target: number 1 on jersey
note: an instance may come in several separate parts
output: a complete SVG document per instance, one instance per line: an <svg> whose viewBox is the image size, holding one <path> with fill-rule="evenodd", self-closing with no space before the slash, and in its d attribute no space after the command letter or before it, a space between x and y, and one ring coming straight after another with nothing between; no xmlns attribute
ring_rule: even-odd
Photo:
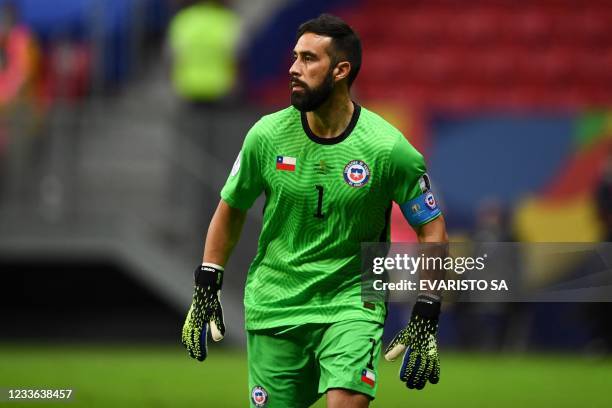
<svg viewBox="0 0 612 408"><path fill-rule="evenodd" d="M322 205L324 189L323 186L319 185L315 185L315 187L318 192L318 200L316 213L313 215L317 218L323 219L324 218L324 214L322 212Z"/></svg>

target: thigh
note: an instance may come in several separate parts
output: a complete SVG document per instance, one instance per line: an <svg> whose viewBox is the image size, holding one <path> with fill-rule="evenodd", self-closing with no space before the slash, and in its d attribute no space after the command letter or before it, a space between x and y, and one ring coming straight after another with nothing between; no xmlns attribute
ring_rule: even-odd
<svg viewBox="0 0 612 408"><path fill-rule="evenodd" d="M370 396L355 391L343 389L329 389L326 394L327 404L327 408L343 408L347 407L356 408L365 408L369 407L370 401Z"/></svg>
<svg viewBox="0 0 612 408"><path fill-rule="evenodd" d="M331 324L324 333L316 352L317 357L320 367L319 393L322 394L334 388L351 390L368 396L373 399L377 389L378 362L380 357L383 326L379 323L367 321L345 321Z"/></svg>
<svg viewBox="0 0 612 408"><path fill-rule="evenodd" d="M251 407L281 408L292 407L308 407L318 399L319 370L315 359L314 352L317 336L321 335L322 329L309 325L253 331L247 331L247 343L250 401Z"/></svg>

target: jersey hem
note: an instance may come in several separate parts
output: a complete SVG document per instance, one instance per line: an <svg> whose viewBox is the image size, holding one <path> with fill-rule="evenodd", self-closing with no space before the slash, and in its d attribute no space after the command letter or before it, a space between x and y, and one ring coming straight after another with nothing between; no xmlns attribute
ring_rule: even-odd
<svg viewBox="0 0 612 408"><path fill-rule="evenodd" d="M282 318L275 319L274 321L263 321L255 323L253 320L260 320L256 318L246 316L245 330L257 330L268 329L286 326L299 325L313 323L317 324L334 323L342 321L353 320L367 321L384 324L386 312L384 305L381 303L379 308L373 313L364 314L364 311L359 310L349 313L340 313L330 316L289 316ZM273 315L274 311L264 313L268 316ZM255 314L264 315L263 311Z"/></svg>
<svg viewBox="0 0 612 408"><path fill-rule="evenodd" d="M222 192L220 195L221 199L224 201L232 208L244 211L248 210L252 206L244 206L239 204L237 200L234 199L231 195L225 194Z"/></svg>

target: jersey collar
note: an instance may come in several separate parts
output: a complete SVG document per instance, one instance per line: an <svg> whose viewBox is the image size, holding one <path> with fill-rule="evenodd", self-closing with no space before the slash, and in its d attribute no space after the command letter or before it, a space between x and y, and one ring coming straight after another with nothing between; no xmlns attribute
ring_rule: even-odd
<svg viewBox="0 0 612 408"><path fill-rule="evenodd" d="M303 129L307 136L314 142L320 144L327 145L331 145L339 143L346 139L351 133L356 125L360 115L361 106L353 101L354 109L351 119L348 125L344 131L339 135L335 137L331 138L323 138L318 136L313 133L308 124L307 118L305 112L301 112L301 121Z"/></svg>

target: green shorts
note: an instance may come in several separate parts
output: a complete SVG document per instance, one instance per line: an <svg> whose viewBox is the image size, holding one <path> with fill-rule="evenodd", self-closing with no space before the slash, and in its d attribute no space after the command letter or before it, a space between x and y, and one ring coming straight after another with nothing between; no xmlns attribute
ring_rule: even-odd
<svg viewBox="0 0 612 408"><path fill-rule="evenodd" d="M297 325L261 330L248 330L247 336L249 384L251 407L285 408L290 407L307 407L313 404L321 395L334 388L349 389L366 395L374 399L377 388L378 363L381 351L381 340L383 327L380 323L367 321L343 321L334 323Z"/></svg>

